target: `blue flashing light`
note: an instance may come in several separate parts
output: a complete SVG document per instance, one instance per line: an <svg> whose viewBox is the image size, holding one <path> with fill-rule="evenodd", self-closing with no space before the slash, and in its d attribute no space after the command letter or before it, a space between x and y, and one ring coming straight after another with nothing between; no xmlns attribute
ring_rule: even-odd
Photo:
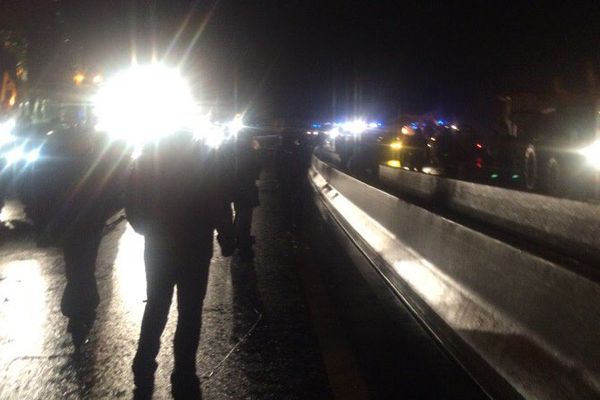
<svg viewBox="0 0 600 400"><path fill-rule="evenodd" d="M411 123L411 128L416 130L416 129L420 128L419 127L418 123Z"/></svg>
<svg viewBox="0 0 600 400"><path fill-rule="evenodd" d="M319 123L313 123L312 126L314 128L321 128L322 125Z"/></svg>
<svg viewBox="0 0 600 400"><path fill-rule="evenodd" d="M446 122L444 120L440 119L436 121L437 125L446 125Z"/></svg>

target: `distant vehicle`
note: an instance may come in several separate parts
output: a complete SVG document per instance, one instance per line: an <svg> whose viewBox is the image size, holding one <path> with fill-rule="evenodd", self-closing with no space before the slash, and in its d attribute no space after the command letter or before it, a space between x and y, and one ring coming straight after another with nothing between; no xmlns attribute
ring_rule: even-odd
<svg viewBox="0 0 600 400"><path fill-rule="evenodd" d="M593 165L599 154L596 145L600 131L598 103L591 97L557 97L541 98L530 96L502 97L504 112L504 123L496 130L492 143L493 153L499 172L505 178L515 176L514 183L527 190L551 195L584 198L594 196L597 189L597 170Z"/></svg>
<svg viewBox="0 0 600 400"><path fill-rule="evenodd" d="M11 140L2 150L2 159L5 165L3 172L4 181L9 183L10 190L14 192L24 204L28 215L37 227L42 227L47 222L48 214L47 210L53 203L52 195L60 192L61 185L66 184L67 176L80 171L73 171L69 161L75 156L80 156L86 152L92 140L97 140L94 133L94 119L88 94L68 88L47 87L30 90L28 97L22 102L11 133Z"/></svg>
<svg viewBox="0 0 600 400"><path fill-rule="evenodd" d="M452 124L441 119L435 119L428 117L422 117L409 122L405 121L394 130L390 131L387 136L386 144L388 148L383 158L382 163L389 166L419 172L459 179L478 181L487 181L490 176L494 176L494 164L484 137L477 133L472 127L465 125Z"/></svg>
<svg viewBox="0 0 600 400"><path fill-rule="evenodd" d="M382 156L383 152L385 129L380 122L367 122L361 119L354 119L342 123L328 124L324 125L323 137L317 138L317 143L324 143L324 148L331 153L328 158L332 162L342 169L355 175L367 177L376 177L378 173L378 166Z"/></svg>

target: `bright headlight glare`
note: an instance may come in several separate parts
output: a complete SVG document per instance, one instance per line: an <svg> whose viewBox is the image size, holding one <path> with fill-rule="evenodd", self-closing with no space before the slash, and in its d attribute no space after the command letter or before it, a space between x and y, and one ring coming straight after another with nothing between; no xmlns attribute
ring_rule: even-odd
<svg viewBox="0 0 600 400"><path fill-rule="evenodd" d="M244 124L243 119L241 115L236 115L233 120L230 121L227 125L228 131L229 129L230 134L235 136L245 127Z"/></svg>
<svg viewBox="0 0 600 400"><path fill-rule="evenodd" d="M598 170L600 170L600 140L593 143L587 147L584 148L579 152L584 155L588 163L593 167Z"/></svg>
<svg viewBox="0 0 600 400"><path fill-rule="evenodd" d="M37 149L30 151L25 157L26 161L30 163L34 162L38 160L40 156L40 150L38 149Z"/></svg>
<svg viewBox="0 0 600 400"><path fill-rule="evenodd" d="M0 123L0 135L8 134L10 135L15 127L16 126L16 122L14 118L12 118L2 123Z"/></svg>
<svg viewBox="0 0 600 400"><path fill-rule="evenodd" d="M0 132L0 146L2 146L11 143L16 140L15 136L14 136L10 134L1 134Z"/></svg>
<svg viewBox="0 0 600 400"><path fill-rule="evenodd" d="M402 143L398 141L394 142L393 141L390 145L391 148L395 150L398 150L402 148Z"/></svg>
<svg viewBox="0 0 600 400"><path fill-rule="evenodd" d="M356 119L356 120L346 122L342 125L343 129L353 134L360 134L367 130L368 126L366 122L365 121L360 119Z"/></svg>
<svg viewBox="0 0 600 400"><path fill-rule="evenodd" d="M8 144L14 141L15 138L12 133L16 125L16 122L14 118L12 118L0 124L0 146Z"/></svg>
<svg viewBox="0 0 600 400"><path fill-rule="evenodd" d="M20 148L15 148L5 154L4 157L6 161L6 165L9 166L13 164L17 163L22 160L24 156L24 152L22 148L18 147Z"/></svg>
<svg viewBox="0 0 600 400"><path fill-rule="evenodd" d="M212 148L218 148L222 144L225 139L225 134L224 127L216 124L211 121L209 115L196 117L193 124L194 130L195 138L204 142L208 146Z"/></svg>
<svg viewBox="0 0 600 400"><path fill-rule="evenodd" d="M113 139L126 140L134 144L138 144L154 140L178 130L193 129L194 115L196 107L188 85L178 71L159 64L132 67L106 80L104 84L94 99L95 112L98 119L97 129L107 132Z"/></svg>
<svg viewBox="0 0 600 400"><path fill-rule="evenodd" d="M331 139L335 139L336 137L340 135L341 132L340 131L339 127L335 127L328 131L327 132L327 133Z"/></svg>

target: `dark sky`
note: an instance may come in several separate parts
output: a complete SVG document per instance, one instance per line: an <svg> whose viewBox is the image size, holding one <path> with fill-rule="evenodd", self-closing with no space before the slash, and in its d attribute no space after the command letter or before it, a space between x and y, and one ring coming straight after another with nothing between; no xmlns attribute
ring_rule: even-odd
<svg viewBox="0 0 600 400"><path fill-rule="evenodd" d="M444 114L458 113L483 107L496 94L513 90L552 91L554 78L560 78L560 85L572 90L585 90L591 83L589 71L599 72L600 48L600 5L566 2L559 6L546 2L518 1L443 2L323 1L218 1L62 0L60 6L68 32L84 53L86 62L108 67L129 59L133 42L141 60L149 56L154 41L161 59L188 14L189 20L167 60L180 63L196 32L200 32L186 59L184 70L197 85L204 102L233 105L236 85L240 109L247 106L257 114L318 118L341 117L355 113L384 118L403 112L435 111Z"/></svg>

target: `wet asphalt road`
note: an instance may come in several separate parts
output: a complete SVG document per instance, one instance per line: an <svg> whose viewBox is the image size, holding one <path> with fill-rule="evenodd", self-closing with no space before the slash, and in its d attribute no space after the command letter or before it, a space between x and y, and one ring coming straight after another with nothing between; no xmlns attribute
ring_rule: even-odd
<svg viewBox="0 0 600 400"><path fill-rule="evenodd" d="M402 314L383 305L341 252L315 212L308 212L302 241L297 241L283 230L276 184L272 175L267 172L260 181L261 207L255 211L256 259L254 264L244 264L235 258L225 259L216 251L211 266L208 292L205 300L198 367L205 399L310 399L349 398L466 399L483 398L483 394L430 339L408 313ZM6 235L0 247L0 399L62 399L131 398L132 378L130 367L134 355L145 298L145 285L142 256L143 240L123 221L107 231L102 243L96 272L102 301L88 341L78 350L74 349L59 307L64 281L62 259L57 249L37 249L28 228L17 222L23 218L16 204L10 203L3 211L2 220L16 220L14 229ZM155 399L170 399L169 375L172 367L171 342L175 326L176 310L172 307L158 360Z"/></svg>
<svg viewBox="0 0 600 400"><path fill-rule="evenodd" d="M8 234L0 249L0 399L89 399L131 398L133 385L130 367L135 351L145 299L145 282L142 257L144 239L123 222L106 234L102 243L96 273L102 299L88 343L76 352L66 331L66 320L60 313L60 298L64 284L62 257L57 249L37 249L27 227L21 226ZM204 306L202 332L198 362L204 399L309 399L331 398L331 393L295 270L291 242L269 222L273 211L265 207L256 213L257 257L254 265L243 264L234 258L222 258L217 250L211 264L209 287ZM172 340L176 319L176 308L172 307L158 360L156 399L170 399L169 375L172 367ZM19 218L18 205L11 203L5 209L5 219Z"/></svg>

